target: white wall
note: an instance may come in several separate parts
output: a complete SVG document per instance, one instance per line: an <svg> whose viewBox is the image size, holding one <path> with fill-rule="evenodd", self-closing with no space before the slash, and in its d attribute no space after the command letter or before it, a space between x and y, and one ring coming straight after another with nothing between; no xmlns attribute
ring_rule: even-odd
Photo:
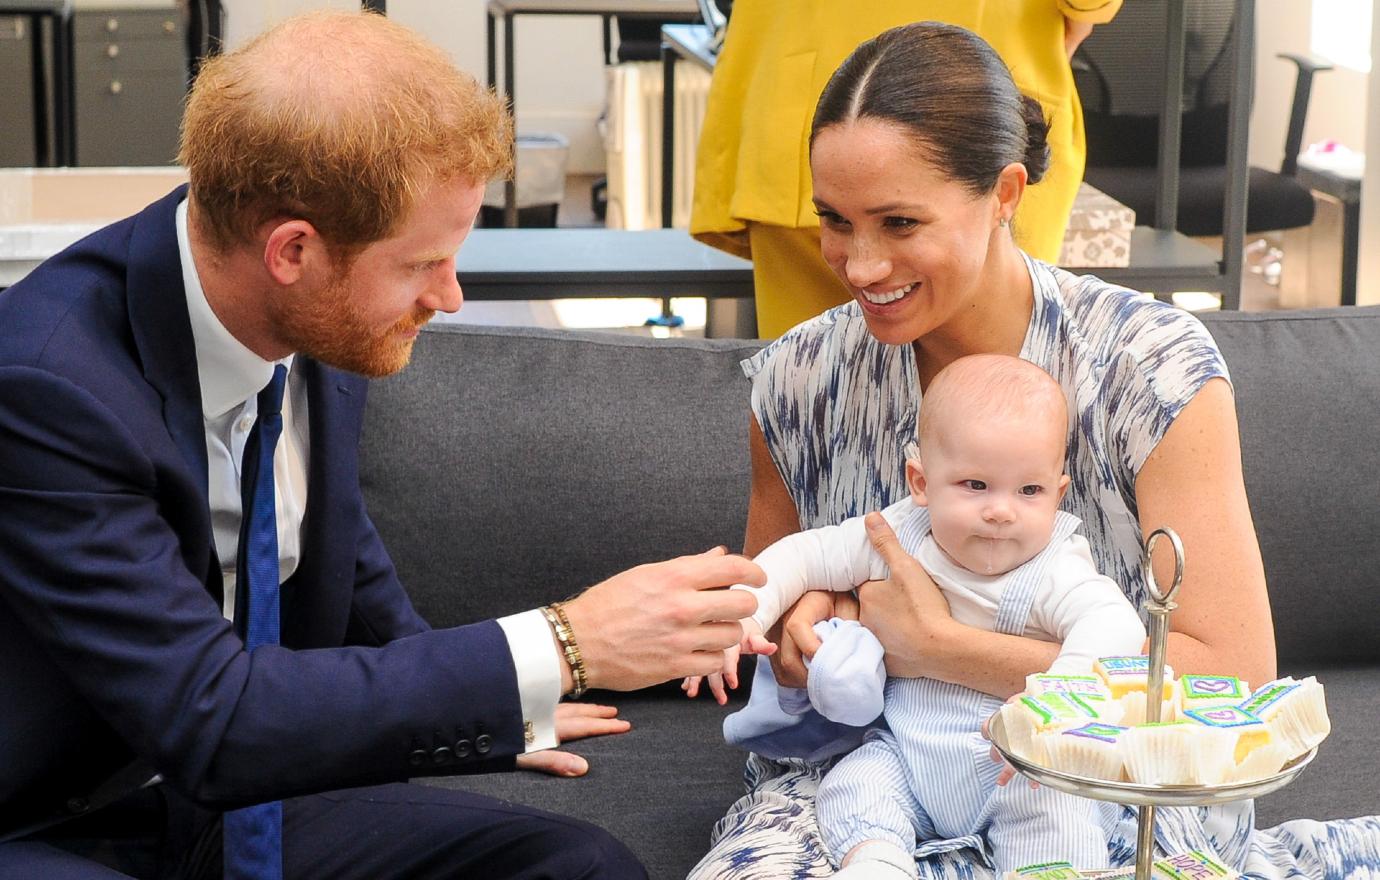
<svg viewBox="0 0 1380 880"><path fill-rule="evenodd" d="M1312 0L1256 0L1256 83L1251 125L1250 163L1259 167L1278 168L1282 158L1297 68L1291 62L1275 57L1279 52L1310 53ZM1337 140L1357 150L1364 149L1365 140L1365 100L1369 76L1352 69L1337 67L1315 76L1302 146L1328 139Z"/></svg>
<svg viewBox="0 0 1380 880"><path fill-rule="evenodd" d="M596 16L519 16L515 26L517 122L519 132L560 132L570 140L569 170L574 173L599 173L604 167L604 147L595 124L604 106L604 84L601 19ZM486 75L486 0L386 0L389 16L423 33L451 54L458 65L483 81ZM227 47L233 47L285 17L316 7L358 8L357 0L225 0ZM503 36L500 22L497 45L501 57ZM500 66L498 74L500 85L504 74Z"/></svg>
<svg viewBox="0 0 1380 880"><path fill-rule="evenodd" d="M1380 146L1372 151L1363 182L1361 208L1361 226L1359 246L1358 289L1357 304L1380 304ZM1364 102L1367 138L1369 143L1380 145L1380 88L1371 88ZM1380 58L1380 16L1372 15L1371 54L1373 61ZM1373 62L1372 71L1377 69Z"/></svg>

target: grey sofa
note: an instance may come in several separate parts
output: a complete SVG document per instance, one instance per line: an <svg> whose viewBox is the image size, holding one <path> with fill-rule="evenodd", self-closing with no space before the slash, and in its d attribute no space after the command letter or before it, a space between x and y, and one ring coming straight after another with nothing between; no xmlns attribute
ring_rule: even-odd
<svg viewBox="0 0 1380 880"><path fill-rule="evenodd" d="M421 613L438 627L502 615L560 599L631 565L742 541L748 487L746 382L737 364L761 344L753 341L655 340L619 335L448 325L426 330L409 369L371 388L360 473L371 512ZM1205 320L1224 351L1237 388L1246 478L1269 581L1282 672L1317 675L1326 685L1335 730L1297 783L1258 802L1261 825L1295 817L1326 818L1380 813L1379 763L1371 737L1380 711L1380 544L1380 308L1208 316ZM688 702L673 684L635 694L590 696L615 703L634 726L629 734L573 744L592 763L588 777L572 781L519 773L427 780L431 784L459 786L585 818L612 830L642 858L654 878L681 878L705 850L713 823L742 791L742 754L721 741L723 709L706 700Z"/></svg>

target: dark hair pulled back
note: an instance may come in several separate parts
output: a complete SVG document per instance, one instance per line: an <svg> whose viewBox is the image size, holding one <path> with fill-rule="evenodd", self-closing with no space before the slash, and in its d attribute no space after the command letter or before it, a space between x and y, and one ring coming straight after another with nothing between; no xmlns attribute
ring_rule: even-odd
<svg viewBox="0 0 1380 880"><path fill-rule="evenodd" d="M935 22L917 22L890 29L856 48L829 79L817 104L810 134L811 147L820 132L833 125L867 117L901 126L913 133L923 154L953 180L964 185L977 196L991 192L1002 169L1015 161L1025 165L1031 185L1041 179L1049 166L1048 125L1038 101L1019 92L1005 63L985 41L964 28Z"/></svg>

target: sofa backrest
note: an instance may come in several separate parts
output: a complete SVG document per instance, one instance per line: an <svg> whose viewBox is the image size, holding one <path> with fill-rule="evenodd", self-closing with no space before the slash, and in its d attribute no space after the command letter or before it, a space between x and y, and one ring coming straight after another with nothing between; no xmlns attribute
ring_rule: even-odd
<svg viewBox="0 0 1380 880"><path fill-rule="evenodd" d="M511 613L563 598L633 565L703 551L720 544L740 550L744 533L749 477L747 446L749 384L737 363L760 347L753 341L662 340L622 334L442 325L425 328L415 348L412 364L396 376L372 384L361 452L361 478L370 512L420 613L435 625L451 625Z"/></svg>
<svg viewBox="0 0 1380 880"><path fill-rule="evenodd" d="M361 476L369 509L420 612L436 625L450 625L518 611L566 596L632 565L723 545L741 547L749 482L746 444L748 383L737 364L761 343L741 340L659 340L616 334L444 325L424 330L409 368L372 386L361 454ZM1236 389L1246 481L1269 584L1282 668L1380 661L1380 539L1380 308L1296 312L1208 314L1203 318L1224 352Z"/></svg>
<svg viewBox="0 0 1380 880"><path fill-rule="evenodd" d="M1282 670L1306 670L1323 664L1380 663L1380 447L1380 307L1254 313L1222 312L1202 316L1223 352L1234 383L1241 431L1245 482L1264 561Z"/></svg>

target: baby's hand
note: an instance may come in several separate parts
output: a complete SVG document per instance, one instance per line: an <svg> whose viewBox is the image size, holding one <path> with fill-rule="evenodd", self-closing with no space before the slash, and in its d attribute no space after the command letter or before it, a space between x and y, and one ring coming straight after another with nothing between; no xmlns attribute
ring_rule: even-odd
<svg viewBox="0 0 1380 880"><path fill-rule="evenodd" d="M739 683L738 672L739 657L742 653L772 655L778 646L766 639L762 629L755 619L750 617L740 620L744 633L739 645L724 649L724 663L721 672L705 676L690 676L683 679L682 690L692 699L698 696L702 681L707 677L710 690L719 705L727 705L727 688L736 689Z"/></svg>
<svg viewBox="0 0 1380 880"><path fill-rule="evenodd" d="M1018 774L1017 770L1005 760L995 745L990 745L989 752L991 762L1002 765L996 782L997 786L1005 786ZM991 743L991 735L990 728L991 718L987 718L982 722L981 735ZM1023 691L1015 694L1006 700L1007 704L1014 703L1027 694ZM1031 789L1039 789L1039 784L1032 779L1027 779Z"/></svg>

